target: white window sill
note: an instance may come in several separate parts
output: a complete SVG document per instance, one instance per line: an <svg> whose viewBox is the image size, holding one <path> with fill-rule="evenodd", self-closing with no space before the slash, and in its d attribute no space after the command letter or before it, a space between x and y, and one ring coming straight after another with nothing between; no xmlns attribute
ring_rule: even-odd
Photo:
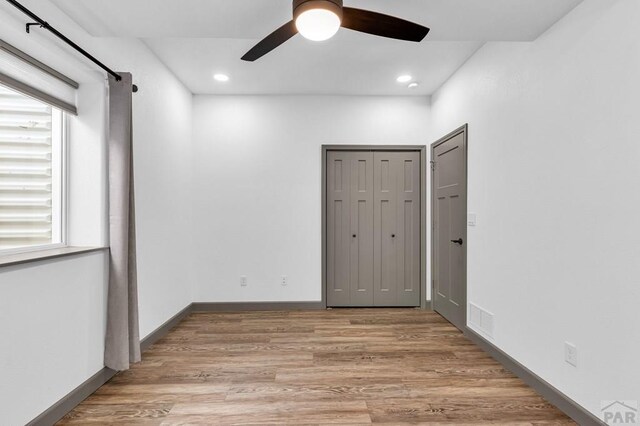
<svg viewBox="0 0 640 426"><path fill-rule="evenodd" d="M108 250L108 247L63 247L59 248L47 249L37 251L6 255L0 255L0 267L10 266L32 262L63 257L104 250Z"/></svg>

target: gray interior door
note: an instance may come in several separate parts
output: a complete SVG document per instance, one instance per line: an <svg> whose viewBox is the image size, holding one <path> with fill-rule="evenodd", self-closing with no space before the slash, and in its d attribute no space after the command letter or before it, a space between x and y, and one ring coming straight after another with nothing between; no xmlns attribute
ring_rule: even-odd
<svg viewBox="0 0 640 426"><path fill-rule="evenodd" d="M373 153L364 151L360 152L330 151L328 155L327 174L327 300L328 306L373 306L373 184L374 180L373 167Z"/></svg>
<svg viewBox="0 0 640 426"><path fill-rule="evenodd" d="M374 157L374 187L375 193L374 206L374 306L420 306L420 154L416 152L375 152Z"/></svg>
<svg viewBox="0 0 640 426"><path fill-rule="evenodd" d="M466 127L434 145L432 152L433 168L433 259L434 309L458 328L463 329L466 324L466 230Z"/></svg>

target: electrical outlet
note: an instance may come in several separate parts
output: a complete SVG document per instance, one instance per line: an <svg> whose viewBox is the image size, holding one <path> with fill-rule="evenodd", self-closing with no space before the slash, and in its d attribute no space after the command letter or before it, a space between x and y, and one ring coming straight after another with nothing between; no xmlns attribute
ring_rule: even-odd
<svg viewBox="0 0 640 426"><path fill-rule="evenodd" d="M281 276L281 285L283 286L287 286L288 284L288 279L286 275L282 275L284 276Z"/></svg>
<svg viewBox="0 0 640 426"><path fill-rule="evenodd" d="M248 284L248 280L247 276L244 275L240 277L240 284L242 287L246 287Z"/></svg>
<svg viewBox="0 0 640 426"><path fill-rule="evenodd" d="M577 367L577 348L574 344L567 342L565 342L565 361L569 364L575 367Z"/></svg>

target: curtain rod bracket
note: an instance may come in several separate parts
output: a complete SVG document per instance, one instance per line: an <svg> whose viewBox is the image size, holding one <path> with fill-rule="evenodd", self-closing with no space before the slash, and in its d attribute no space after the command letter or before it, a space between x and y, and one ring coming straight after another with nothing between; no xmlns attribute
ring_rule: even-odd
<svg viewBox="0 0 640 426"><path fill-rule="evenodd" d="M30 35L32 25L33 26L37 26L40 28L44 28L45 24L44 26L43 24L36 22L32 23L27 23L26 26L26 33L29 33Z"/></svg>

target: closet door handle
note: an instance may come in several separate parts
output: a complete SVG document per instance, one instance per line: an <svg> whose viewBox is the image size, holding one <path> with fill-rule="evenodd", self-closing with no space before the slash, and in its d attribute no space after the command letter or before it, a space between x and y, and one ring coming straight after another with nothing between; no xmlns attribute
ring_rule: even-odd
<svg viewBox="0 0 640 426"><path fill-rule="evenodd" d="M394 234L392 234L391 237L394 238L397 236Z"/></svg>
<svg viewBox="0 0 640 426"><path fill-rule="evenodd" d="M358 236L355 234L353 234L352 237L355 238Z"/></svg>
<svg viewBox="0 0 640 426"><path fill-rule="evenodd" d="M452 243L457 243L455 244L463 245L464 242L462 238L457 239L459 240L451 240Z"/></svg>

